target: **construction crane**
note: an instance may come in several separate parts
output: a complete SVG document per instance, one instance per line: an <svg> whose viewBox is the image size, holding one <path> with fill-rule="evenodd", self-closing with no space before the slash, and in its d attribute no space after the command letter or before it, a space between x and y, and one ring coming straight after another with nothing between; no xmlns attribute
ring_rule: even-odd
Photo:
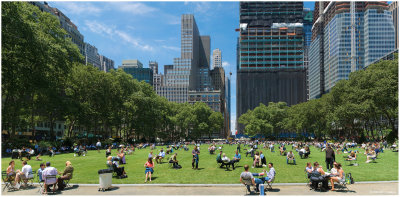
<svg viewBox="0 0 400 197"><path fill-rule="evenodd" d="M357 70L356 65L356 28L355 17L356 19L355 12L355 8L356 2L354 1L350 1L350 8L351 26L351 72L353 72Z"/></svg>

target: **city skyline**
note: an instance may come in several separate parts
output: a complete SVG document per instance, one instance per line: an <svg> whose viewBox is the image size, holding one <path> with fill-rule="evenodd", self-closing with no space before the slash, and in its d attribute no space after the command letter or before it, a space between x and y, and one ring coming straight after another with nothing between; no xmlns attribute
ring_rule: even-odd
<svg viewBox="0 0 400 197"><path fill-rule="evenodd" d="M218 48L222 51L222 64L227 77L232 71L231 82L231 132L233 133L235 129L236 113L236 41L239 33L234 31L238 28L239 14L239 2L123 2L68 2L48 1L49 5L57 8L70 18L73 23L77 26L80 33L84 35L84 41L97 47L99 53L108 57L115 62L114 67L118 68L124 59L139 59L147 69L149 61L157 61L159 65L159 72L163 73L164 65L172 65L174 57L179 57L180 53L180 16L185 13L194 14L202 35L210 35L211 39L211 51ZM304 6L312 10L314 6L314 1L304 2ZM125 20L128 18L132 20Z"/></svg>

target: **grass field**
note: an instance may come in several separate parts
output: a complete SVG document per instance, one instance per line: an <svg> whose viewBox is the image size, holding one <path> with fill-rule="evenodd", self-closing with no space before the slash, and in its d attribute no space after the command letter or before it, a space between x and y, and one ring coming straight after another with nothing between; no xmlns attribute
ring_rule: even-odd
<svg viewBox="0 0 400 197"><path fill-rule="evenodd" d="M179 183L186 184L190 183L217 184L226 184L239 183L239 177L245 164L251 165L252 161L252 157L246 157L243 145L241 150L242 160L236 164L237 168L232 171L227 171L218 167L216 163L216 154L210 155L207 150L208 145L202 145L200 151L201 152L199 166L200 170L191 170L191 151L194 147L189 145L190 151L177 150L179 163L183 168L178 170L169 168L167 161L170 155L167 154L163 164L156 164L154 169L153 180L151 183ZM379 181L398 180L398 153L390 150L385 150L385 152L380 154L376 163L365 163L367 157L362 153L357 155L359 166L348 166L344 160L343 156L348 154L336 155L336 161L342 163L345 173L352 173L355 181ZM101 150L101 154L96 151L89 151L85 157L74 157L73 153L57 155L55 157L43 156L43 161L28 161L34 171L38 169L40 163L50 161L54 167L61 171L65 168L65 161L70 160L74 168L74 174L71 183L90 183L94 184L99 182L97 170L106 168L105 150ZM279 151L271 152L266 149L258 149L262 150L267 159L267 163L273 162L276 172L275 183L306 183L304 171L307 162L313 162L318 161L323 167L326 172L325 157L325 153L311 147L311 154L309 159L301 159L295 151L296 165L286 165L286 156L280 156ZM150 149L146 148L147 149L137 150L131 155L126 155L126 160L125 169L129 178L121 179L113 178L113 184L131 184L144 183L145 176L144 171L145 171L144 164ZM231 158L234 156L235 146L224 145L223 151ZM11 159L9 156L8 158L2 158L2 170L6 170ZM262 168L250 168L251 173L262 172ZM16 169L21 169L21 161L16 159ZM159 145L152 155L157 155L161 147ZM112 155L115 156L117 151L113 148ZM291 146L287 146L287 150L291 151ZM277 144L274 150L278 150Z"/></svg>

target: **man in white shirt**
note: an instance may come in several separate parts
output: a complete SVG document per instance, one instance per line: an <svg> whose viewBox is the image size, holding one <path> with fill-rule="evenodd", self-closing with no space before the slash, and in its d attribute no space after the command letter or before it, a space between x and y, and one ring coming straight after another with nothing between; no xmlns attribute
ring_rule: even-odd
<svg viewBox="0 0 400 197"><path fill-rule="evenodd" d="M163 158L165 157L165 153L161 147L160 154L159 152L158 156L155 157L155 159L157 163L161 163Z"/></svg>
<svg viewBox="0 0 400 197"><path fill-rule="evenodd" d="M17 183L16 186L18 189L20 186L19 184L21 180L23 180L26 186L27 180L25 179L32 178L33 178L32 169L33 168L29 165L27 165L27 161L23 161L22 164L23 167L22 167L21 171L17 170L16 179L15 179Z"/></svg>
<svg viewBox="0 0 400 197"><path fill-rule="evenodd" d="M234 161L229 159L224 152L221 159L226 166L226 169L229 170L228 166L231 165L234 171L235 168L234 165Z"/></svg>
<svg viewBox="0 0 400 197"><path fill-rule="evenodd" d="M99 139L97 143L96 144L96 148L97 146L98 153L100 153L101 143Z"/></svg>
<svg viewBox="0 0 400 197"><path fill-rule="evenodd" d="M45 183L44 184L45 192L43 193L47 193L47 186L49 185L53 185L53 191L55 191L56 184L57 180L56 178L47 178L47 176L54 175L56 176L58 173L57 169L53 167L50 166L50 162L47 162L46 164L46 168L43 170L42 175L42 179L43 179Z"/></svg>

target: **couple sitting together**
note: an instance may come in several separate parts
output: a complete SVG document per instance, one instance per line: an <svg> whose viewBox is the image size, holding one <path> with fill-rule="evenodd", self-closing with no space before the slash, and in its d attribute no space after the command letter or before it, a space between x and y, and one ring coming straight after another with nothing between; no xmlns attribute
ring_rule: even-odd
<svg viewBox="0 0 400 197"><path fill-rule="evenodd" d="M273 182L274 179L276 174L275 170L273 166L273 163L269 163L268 166L270 169L267 174L265 169L262 173L253 173L249 172L249 165L244 165L244 169L245 171L241 173L240 178L240 182L246 186L248 191L251 192L250 190L250 186L252 185L256 187L255 188L256 192L259 192L259 186L260 184L264 184L266 182ZM259 178L254 178L254 176L265 176L263 175L267 175L267 176Z"/></svg>

